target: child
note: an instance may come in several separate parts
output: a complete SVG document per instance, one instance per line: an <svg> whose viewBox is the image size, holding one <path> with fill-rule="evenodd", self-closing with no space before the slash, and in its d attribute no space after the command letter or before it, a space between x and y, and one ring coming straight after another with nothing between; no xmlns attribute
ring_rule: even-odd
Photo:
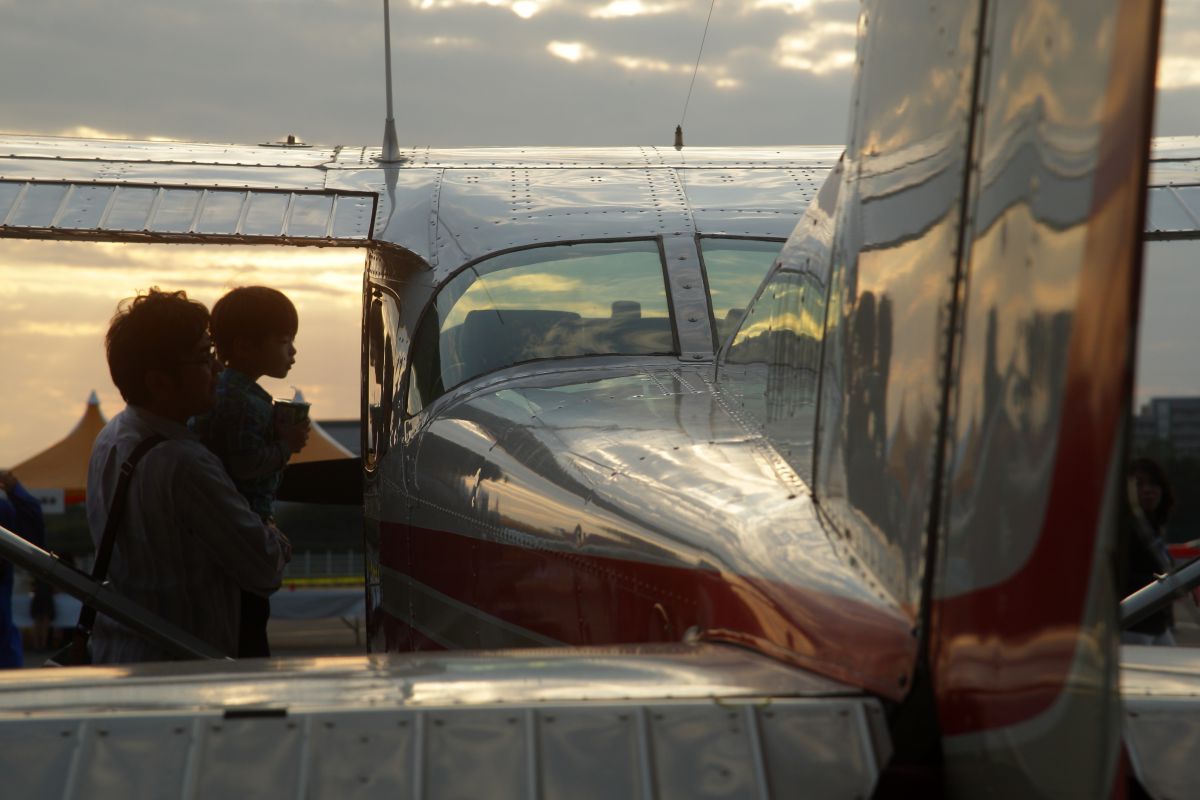
<svg viewBox="0 0 1200 800"><path fill-rule="evenodd" d="M271 396L255 382L261 377L285 378L292 366L297 352L293 344L299 321L294 305L283 293L267 287L253 286L232 289L213 306L210 327L218 357L225 367L218 379L215 404L211 414L196 421L196 429L206 443L222 460L235 485L263 521L273 525L273 500L289 457L302 449L308 438L309 420L289 424L275 418ZM270 656L265 627L270 614L269 599L243 591L238 658Z"/></svg>

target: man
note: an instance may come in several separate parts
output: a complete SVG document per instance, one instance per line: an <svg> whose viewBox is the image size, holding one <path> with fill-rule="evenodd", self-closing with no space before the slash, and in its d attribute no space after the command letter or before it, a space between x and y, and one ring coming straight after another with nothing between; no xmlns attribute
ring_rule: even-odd
<svg viewBox="0 0 1200 800"><path fill-rule="evenodd" d="M42 510L39 501L27 492L12 472L0 469L0 524L36 545L43 546L45 537ZM20 631L12 622L13 565L0 558L0 668L23 667L23 651Z"/></svg>
<svg viewBox="0 0 1200 800"><path fill-rule="evenodd" d="M221 463L186 427L188 418L211 410L218 367L208 333L209 313L202 304L189 300L184 291L164 292L156 289L122 304L109 327L105 348L112 379L128 405L97 436L89 465L87 511L93 541L99 546L122 466L139 443L156 434L166 439L146 452L134 471L109 571L110 582L122 594L232 656L237 649L240 590L267 596L278 588L290 547L277 529L264 524L233 485ZM94 663L113 663L164 660L171 656L144 638L101 615L91 638Z"/></svg>

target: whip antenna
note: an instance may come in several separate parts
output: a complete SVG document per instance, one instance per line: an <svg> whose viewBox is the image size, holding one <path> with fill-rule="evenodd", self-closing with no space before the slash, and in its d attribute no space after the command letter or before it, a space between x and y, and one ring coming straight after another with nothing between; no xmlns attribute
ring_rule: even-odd
<svg viewBox="0 0 1200 800"><path fill-rule="evenodd" d="M386 163L401 161L393 114L392 83L389 0L383 0L384 18L386 101L386 116L382 150L380 161Z"/></svg>
<svg viewBox="0 0 1200 800"><path fill-rule="evenodd" d="M690 102L690 98L698 72L704 45L716 0L711 0L709 10L701 40L694 70L679 123L676 128L674 145L676 149L682 149L683 145L683 123L685 119L688 106Z"/></svg>

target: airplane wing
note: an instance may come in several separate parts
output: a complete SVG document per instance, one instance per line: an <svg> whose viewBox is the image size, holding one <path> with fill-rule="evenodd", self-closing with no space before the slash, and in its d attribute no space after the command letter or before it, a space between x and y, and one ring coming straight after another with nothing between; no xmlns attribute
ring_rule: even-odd
<svg viewBox="0 0 1200 800"><path fill-rule="evenodd" d="M815 798L867 797L890 754L881 702L843 685L780 665L769 658L733 647L670 645L432 655L327 657L238 663L186 662L45 670L10 670L0 675L0 742L8 765L4 790L9 797L280 797L660 798L784 796L787 787L803 787Z"/></svg>
<svg viewBox="0 0 1200 800"><path fill-rule="evenodd" d="M1200 238L1200 136L1184 137L1161 137L1153 141L1148 193L1146 240L1159 241Z"/></svg>
<svg viewBox="0 0 1200 800"><path fill-rule="evenodd" d="M0 135L0 236L147 242L210 242L362 246L370 239L378 193L368 188L336 187L329 179L336 166L361 157L361 150L292 146L249 146L79 139Z"/></svg>
<svg viewBox="0 0 1200 800"><path fill-rule="evenodd" d="M147 242L362 246L373 239L390 211L384 170L377 165L375 148L268 144L252 146L161 141L101 140L0 134L0 237L41 238ZM1148 192L1147 241L1200 238L1200 137L1163 137L1154 141ZM613 153L624 152L624 165L677 167L696 171L730 166L728 152L717 148L688 148L684 155L671 149L629 148L622 151L586 149L560 151L559 157L570 166L622 166ZM427 170L486 165L495 167L526 160L514 149L475 148L450 151L410 150L405 153L404 170ZM815 182L821 181L841 151L834 146L740 151L758 166L775 159L781 166L795 166L799 149Z"/></svg>
<svg viewBox="0 0 1200 800"><path fill-rule="evenodd" d="M101 140L0 134L0 237L143 242L264 244L322 246L362 246L379 239L403 245L424 256L435 254L428 230L388 230L395 212L421 203L436 219L438 193L444 170L476 171L464 180L473 186L490 174L517 168L552 170L673 170L691 176L679 181L696 212L742 202L750 191L759 203L785 210L792 223L840 154L840 147L737 148L690 148L683 152L668 148L467 148L451 150L409 149L395 165L380 165L378 148L268 144L254 146L155 141ZM524 216L509 223L525 224Z"/></svg>

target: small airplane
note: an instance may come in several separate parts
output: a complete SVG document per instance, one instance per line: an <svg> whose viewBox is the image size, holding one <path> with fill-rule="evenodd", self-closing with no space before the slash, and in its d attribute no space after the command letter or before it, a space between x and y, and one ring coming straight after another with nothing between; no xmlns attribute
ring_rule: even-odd
<svg viewBox="0 0 1200 800"><path fill-rule="evenodd" d="M862 7L852 124L846 147L400 150L388 136L381 148L217 145L0 136L0 236L152 242L227 242L364 247L361 464L326 463L292 475L295 493L364 500L370 650L391 655L336 660L102 668L0 678L0 735L11 758L45 756L18 776L30 792L71 796L82 787L144 785L187 796L260 786L299 796L392 790L414 796L766 797L812 790L816 796L1121 797L1131 785L1158 798L1187 795L1200 727L1194 693L1200 662L1189 649L1118 648L1118 599L1111 567L1122 491L1143 239L1197 237L1200 225L1182 183L1200 184L1200 141L1164 140L1149 157L1159 3L1127 0L941 1L920 9L867 0ZM114 765L162 740L166 769L136 778Z"/></svg>

